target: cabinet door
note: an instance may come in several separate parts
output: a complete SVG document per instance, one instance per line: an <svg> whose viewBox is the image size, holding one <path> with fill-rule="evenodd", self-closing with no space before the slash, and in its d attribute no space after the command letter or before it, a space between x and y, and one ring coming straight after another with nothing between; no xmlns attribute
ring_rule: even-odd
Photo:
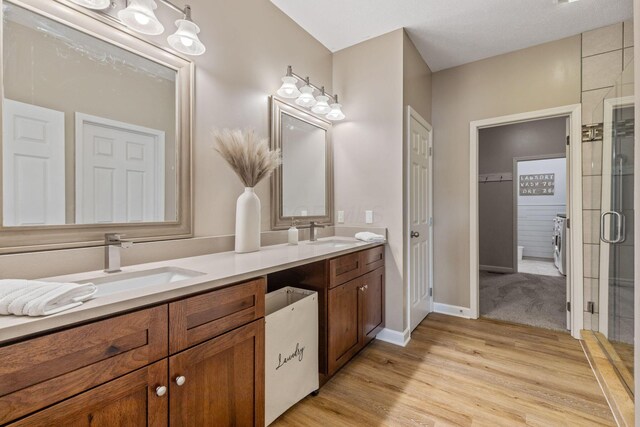
<svg viewBox="0 0 640 427"><path fill-rule="evenodd" d="M361 286L362 292L362 306L361 304L363 333L362 334L364 340L363 345L371 341L384 326L384 268L379 268L365 275L361 278L362 282Z"/></svg>
<svg viewBox="0 0 640 427"><path fill-rule="evenodd" d="M195 426L199 427L212 426L264 426L264 319L259 319L247 325L205 342L169 358L170 385L170 418L172 426Z"/></svg>
<svg viewBox="0 0 640 427"><path fill-rule="evenodd" d="M362 342L361 334L362 328L360 323L359 308L359 297L361 283L361 279L356 279L328 291L328 367L329 375L333 374L361 349Z"/></svg>
<svg viewBox="0 0 640 427"><path fill-rule="evenodd" d="M30 414L88 390L166 357L168 353L167 305L156 307L126 314L61 331L0 348L0 425Z"/></svg>
<svg viewBox="0 0 640 427"><path fill-rule="evenodd" d="M54 426L77 427L109 427L113 426L126 427L141 427L146 426L155 427L168 426L168 392L158 393L156 388L167 385L167 360L165 359L154 364L133 372L43 410L9 425L11 427L45 427Z"/></svg>

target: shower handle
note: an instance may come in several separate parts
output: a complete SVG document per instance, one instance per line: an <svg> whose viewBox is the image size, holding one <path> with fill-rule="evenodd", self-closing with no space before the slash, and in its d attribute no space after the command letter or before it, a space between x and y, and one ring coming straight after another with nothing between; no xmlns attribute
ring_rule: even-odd
<svg viewBox="0 0 640 427"><path fill-rule="evenodd" d="M602 213L601 217L600 228L600 239L604 242L610 244L614 244L621 243L625 240L624 233L625 223L625 219L624 215L619 212L615 211L609 211ZM610 215L616 217L615 238L613 239L609 239L605 237L606 219Z"/></svg>

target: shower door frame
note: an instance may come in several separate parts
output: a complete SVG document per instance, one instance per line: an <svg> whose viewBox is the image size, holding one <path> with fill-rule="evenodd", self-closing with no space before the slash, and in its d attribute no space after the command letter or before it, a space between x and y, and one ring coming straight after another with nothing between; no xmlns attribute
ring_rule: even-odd
<svg viewBox="0 0 640 427"><path fill-rule="evenodd" d="M613 111L617 108L631 107L635 105L635 96L628 96L606 99L603 103L604 114L603 133L602 161L601 200L601 204L600 213L611 211L611 199L612 167L610 157L606 162L605 154L610 155L613 143L612 132ZM599 330L608 340L609 286L609 276L610 248L611 244L604 242L600 237L599 242L600 263L599 268L598 291L599 296L598 303L598 322Z"/></svg>

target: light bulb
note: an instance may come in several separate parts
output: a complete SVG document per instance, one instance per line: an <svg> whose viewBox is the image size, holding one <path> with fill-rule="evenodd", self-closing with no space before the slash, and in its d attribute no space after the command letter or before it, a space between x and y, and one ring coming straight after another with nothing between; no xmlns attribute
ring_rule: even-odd
<svg viewBox="0 0 640 427"><path fill-rule="evenodd" d="M71 0L72 2L84 7L91 9L100 10L105 9L110 6L111 2L111 0Z"/></svg>
<svg viewBox="0 0 640 427"><path fill-rule="evenodd" d="M118 17L126 26L135 31L144 34L153 35L157 35L164 32L164 28L153 12L157 7L155 0L131 0L128 6L117 13Z"/></svg>
<svg viewBox="0 0 640 427"><path fill-rule="evenodd" d="M278 88L277 94L284 98L297 98L301 93L296 84L298 80L292 76L286 76L281 79L283 83L279 90Z"/></svg>
<svg viewBox="0 0 640 427"><path fill-rule="evenodd" d="M342 105L338 103L334 103L330 105L331 110L326 116L326 118L332 121L338 121L342 120L346 117L342 111L341 110Z"/></svg>
<svg viewBox="0 0 640 427"><path fill-rule="evenodd" d="M146 25L150 22L150 18L140 13L135 13L134 15L135 21L144 26L145 25Z"/></svg>
<svg viewBox="0 0 640 427"><path fill-rule="evenodd" d="M328 104L329 97L325 95L319 95L316 99L316 105L312 107L312 112L319 114L324 115L328 114L331 110L331 108Z"/></svg>
<svg viewBox="0 0 640 427"><path fill-rule="evenodd" d="M166 39L172 48L182 53L195 56L203 54L206 50L205 46L199 39L197 34L200 32L200 28L192 21L188 19L181 19L176 21L177 31Z"/></svg>
<svg viewBox="0 0 640 427"><path fill-rule="evenodd" d="M311 108L316 104L316 100L313 94L313 90L314 90L311 86L307 84L300 89L301 94L299 96L296 100L295 103L306 108Z"/></svg>

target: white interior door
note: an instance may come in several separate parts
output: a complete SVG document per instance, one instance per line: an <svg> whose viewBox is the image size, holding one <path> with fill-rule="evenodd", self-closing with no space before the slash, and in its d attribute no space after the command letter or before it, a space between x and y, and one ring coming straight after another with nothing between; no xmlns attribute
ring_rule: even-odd
<svg viewBox="0 0 640 427"><path fill-rule="evenodd" d="M165 167L164 162L164 132L82 114L76 114L76 223L109 223L158 222L164 220Z"/></svg>
<svg viewBox="0 0 640 427"><path fill-rule="evenodd" d="M18 226L60 224L65 224L65 141L64 114L65 113L4 98L3 105L3 222L4 226Z"/></svg>
<svg viewBox="0 0 640 427"><path fill-rule="evenodd" d="M408 257L410 326L411 330L415 329L431 310L432 254L432 219L431 192L432 162L432 127L414 111L409 107L408 142L408 234Z"/></svg>

